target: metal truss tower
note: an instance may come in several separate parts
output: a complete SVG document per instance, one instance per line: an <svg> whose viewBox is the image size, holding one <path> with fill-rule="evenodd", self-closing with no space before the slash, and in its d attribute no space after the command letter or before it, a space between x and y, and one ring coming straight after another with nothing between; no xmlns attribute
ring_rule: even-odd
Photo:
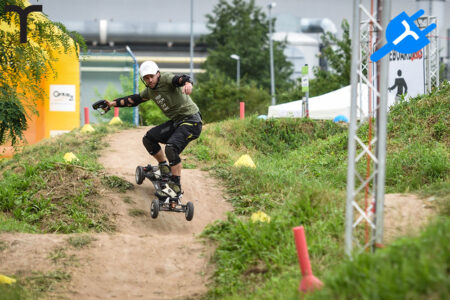
<svg viewBox="0 0 450 300"><path fill-rule="evenodd" d="M346 215L345 236L345 253L350 256L354 252L360 252L366 250L374 250L376 245L382 243L383 237L384 188L385 176L386 138L387 109L388 61L387 55L378 62L378 67L368 59L372 53L386 43L385 36L385 29L390 19L391 0L378 0L377 10L381 13L381 25L377 20L376 15L372 9L368 10L361 4L361 0L354 0L353 9L352 40L351 85L352 92L349 130ZM369 106L367 116L363 112L363 84L368 85ZM368 138L365 130L360 130L362 126L368 126ZM375 136L372 140L372 126ZM357 121L359 111L359 124ZM366 157L366 163L362 159ZM378 38L374 39L377 33Z"/></svg>
<svg viewBox="0 0 450 300"><path fill-rule="evenodd" d="M439 87L439 40L437 35L438 29L435 29L426 36L431 41L424 49L425 75L425 93L431 92L433 87ZM437 25L437 18L434 16L423 16L416 20L418 27L422 30L426 28L433 23Z"/></svg>

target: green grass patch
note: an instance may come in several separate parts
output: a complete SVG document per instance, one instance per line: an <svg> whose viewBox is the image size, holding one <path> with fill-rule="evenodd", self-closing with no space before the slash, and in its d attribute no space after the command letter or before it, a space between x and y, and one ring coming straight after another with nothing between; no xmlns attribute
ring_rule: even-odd
<svg viewBox="0 0 450 300"><path fill-rule="evenodd" d="M131 204L135 204L136 202L132 200L133 199L129 196L124 196L122 199L124 203Z"/></svg>
<svg viewBox="0 0 450 300"><path fill-rule="evenodd" d="M107 145L101 139L108 134L129 126L117 127L111 127L104 125L97 125L95 133L83 134L78 129L71 132L52 139L47 139L35 145L25 147L22 151L9 160L1 160L0 165L0 209L0 231L50 232L67 233L93 231L110 231L115 228L107 213L96 200L102 185L100 178L104 177L101 165L96 162L101 150ZM73 152L79 160L72 163L66 163L63 159L66 152ZM109 180L123 189L123 184L116 181Z"/></svg>
<svg viewBox="0 0 450 300"><path fill-rule="evenodd" d="M70 281L71 275L65 271L59 270L55 270L57 271L47 272L48 273L36 272L31 275L25 278L25 286L30 290L35 293L42 295L43 293L47 293L55 290L55 286L60 286L61 283Z"/></svg>
<svg viewBox="0 0 450 300"><path fill-rule="evenodd" d="M325 288L307 298L314 299L446 299L450 293L450 279L448 272L450 265L450 251L448 242L450 238L450 218L446 217L439 219L431 225L418 237L400 239L385 249L380 250L373 254L364 253L355 257L353 261L347 261L330 271L324 279Z"/></svg>
<svg viewBox="0 0 450 300"><path fill-rule="evenodd" d="M88 235L75 235L77 236L72 236L67 239L69 240L67 240L70 245L75 248L83 248L88 246L91 242L96 240L96 239Z"/></svg>
<svg viewBox="0 0 450 300"><path fill-rule="evenodd" d="M310 256L315 274L321 277L340 265L345 257L343 250L348 138L347 127L327 121L317 121L298 119L271 119L264 121L253 116L242 120L230 120L206 125L203 133L186 152L204 170L208 170L223 181L234 209L227 219L210 225L203 231L203 236L215 241L218 247L212 259L217 268L207 298L242 299L299 299L297 289L301 277L295 250L292 228L301 225L305 226ZM441 215L449 215L450 142L448 132L442 128L450 128L450 85L442 85L441 90L430 95L413 99L391 109L388 126L386 174L386 192L413 192L437 198ZM257 168L234 168L233 164L242 154L250 154ZM270 223L253 223L249 217L260 210L271 217ZM364 158L356 165L360 174L365 174L366 162ZM367 141L368 125L364 124L360 129L363 140ZM413 290L412 294L403 294L402 298L420 298L422 294ZM397 274L401 280L410 280L406 274ZM341 274L346 279L351 275Z"/></svg>
<svg viewBox="0 0 450 300"><path fill-rule="evenodd" d="M55 291L56 286L60 287L61 285L70 281L71 279L71 275L65 271L59 270L48 272L35 272L30 275L19 273L15 276L11 276L17 279L16 283L9 285L4 284L0 286L0 299L5 300L17 300L40 299L50 292Z"/></svg>
<svg viewBox="0 0 450 300"><path fill-rule="evenodd" d="M14 283L16 284L8 285L4 284L0 285L0 291L1 299L4 300L18 300L29 299L33 299L32 293L26 289L23 285L19 283Z"/></svg>
<svg viewBox="0 0 450 300"><path fill-rule="evenodd" d="M1 252L9 247L8 243L4 241L0 240L0 252Z"/></svg>
<svg viewBox="0 0 450 300"><path fill-rule="evenodd" d="M108 187L122 193L124 193L128 190L132 189L135 186L126 180L114 175L111 176L104 176L102 179L102 183Z"/></svg>
<svg viewBox="0 0 450 300"><path fill-rule="evenodd" d="M144 216L147 214L145 210L134 208L132 208L128 210L128 214L133 217L137 217Z"/></svg>
<svg viewBox="0 0 450 300"><path fill-rule="evenodd" d="M35 225L31 225L25 222L21 221L9 216L6 214L2 212L0 212L0 232L18 232L35 233L39 231L37 227Z"/></svg>

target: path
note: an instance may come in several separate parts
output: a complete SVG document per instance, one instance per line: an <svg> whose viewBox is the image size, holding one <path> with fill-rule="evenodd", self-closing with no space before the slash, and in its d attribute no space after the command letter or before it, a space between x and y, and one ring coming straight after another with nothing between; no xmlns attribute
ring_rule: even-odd
<svg viewBox="0 0 450 300"><path fill-rule="evenodd" d="M147 179L141 186L135 184L135 169L137 165L146 165L151 159L142 144L142 138L148 127L119 132L106 138L110 146L104 150L100 160L109 174L122 177L135 185L134 189L124 194L107 192L98 200L111 211L117 225L117 231L113 233L90 234L94 239L87 248L75 249L67 243L68 235L46 234L28 234L6 233L0 234L0 239L8 243L8 247L0 254L0 266L4 274L13 274L19 272L26 274L32 271L48 272L59 268L71 275L71 280L61 287L56 287L49 297L61 297L71 299L180 299L199 296L207 291L206 284L213 271L208 261L214 249L197 238L208 223L224 218L231 205L224 200L221 189L217 181L209 177L208 173L196 169L182 170L182 185L185 192L183 202L192 201L195 207L194 219L189 222L185 220L185 214L161 212L157 219L151 219L149 212L150 202L153 198L154 187ZM145 211L145 215L131 217L130 210L138 210ZM63 249L64 257L55 259L58 249ZM152 164L157 163L151 158ZM56 262L51 261L52 256Z"/></svg>

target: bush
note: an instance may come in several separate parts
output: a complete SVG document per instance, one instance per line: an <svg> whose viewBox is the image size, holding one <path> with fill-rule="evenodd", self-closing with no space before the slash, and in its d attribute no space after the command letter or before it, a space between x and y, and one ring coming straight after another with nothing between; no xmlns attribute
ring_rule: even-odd
<svg viewBox="0 0 450 300"><path fill-rule="evenodd" d="M312 299L446 299L450 291L450 283L448 272L450 265L450 253L448 249L448 241L450 237L450 218L442 218L429 227L420 237L409 239L400 239L388 248L378 251L374 254L368 253L363 253L356 257L354 261L347 261L330 272L325 279L324 289L310 295Z"/></svg>
<svg viewBox="0 0 450 300"><path fill-rule="evenodd" d="M234 117L238 119L239 113L239 102L245 102L246 115L255 114L267 114L268 106L270 102L270 95L265 91L254 84L242 85L238 88L234 82L221 73L217 72L210 75L199 76L198 83L195 87L192 96L193 101L198 105L203 117L206 122L214 122Z"/></svg>

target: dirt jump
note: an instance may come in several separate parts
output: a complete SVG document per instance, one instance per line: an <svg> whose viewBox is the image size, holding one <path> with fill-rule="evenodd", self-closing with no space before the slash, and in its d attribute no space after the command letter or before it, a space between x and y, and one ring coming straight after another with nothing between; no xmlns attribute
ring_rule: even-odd
<svg viewBox="0 0 450 300"><path fill-rule="evenodd" d="M107 174L118 176L132 183L135 188L125 193L103 192L99 201L107 208L116 224L116 231L112 233L89 234L92 240L86 247L80 248L71 247L67 240L74 235L1 233L0 239L9 245L0 256L0 264L3 273L28 275L37 272L50 273L60 269L70 276L70 280L58 282L46 294L49 299L57 298L70 299L182 299L199 297L207 291L207 283L213 271L213 267L208 263L214 248L198 237L207 224L219 219L225 219L227 211L231 210L231 205L225 201L219 183L205 172L195 169L186 169L182 171L183 203L193 202L195 209L193 220L188 222L183 213L161 212L156 220L150 217L150 204L154 197L154 186L146 179L142 185L135 184L135 170L138 165L156 164L142 145L142 137L149 128L138 128L113 134L107 137L108 147L102 151L99 161L105 168Z"/></svg>

